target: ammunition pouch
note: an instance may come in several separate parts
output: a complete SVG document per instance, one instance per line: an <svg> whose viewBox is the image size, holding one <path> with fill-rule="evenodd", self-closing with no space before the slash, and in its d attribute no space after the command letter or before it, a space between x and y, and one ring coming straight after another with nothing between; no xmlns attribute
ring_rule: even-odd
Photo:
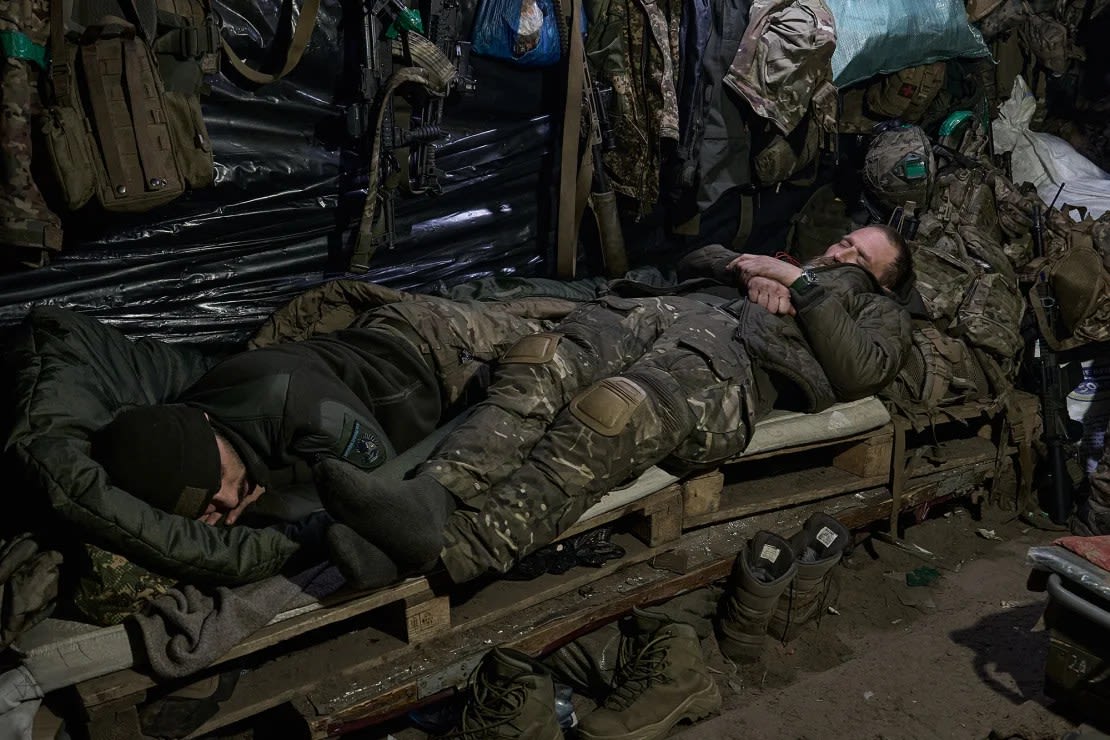
<svg viewBox="0 0 1110 740"><path fill-rule="evenodd" d="M212 155L199 104L198 93L203 74L200 60L206 51L201 30L212 26L190 24L207 16L197 0L172 4L188 9L191 18L178 17L168 31L154 40L162 50L163 62L159 65L141 27L112 14L95 20L79 34L68 33L61 0L51 0L51 65L49 73L54 97L40 123L49 168L57 181L63 202L74 210L93 200L107 212L143 212L175 199L188 187L204 187L213 181ZM154 9L152 0L135 4L139 21ZM167 91L162 72L169 72L174 89ZM171 14L159 8L158 19L168 22ZM172 64L164 57L179 53L184 57ZM181 46L171 55L169 47Z"/></svg>

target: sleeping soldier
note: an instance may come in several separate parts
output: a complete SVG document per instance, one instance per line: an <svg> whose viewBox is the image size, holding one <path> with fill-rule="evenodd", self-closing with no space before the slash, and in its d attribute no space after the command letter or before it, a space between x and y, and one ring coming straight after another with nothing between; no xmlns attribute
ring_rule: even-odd
<svg viewBox="0 0 1110 740"><path fill-rule="evenodd" d="M549 327L549 322L523 318L498 305L423 297L372 308L359 316L349 328L299 341L275 344L235 355L213 367L172 404L130 407L94 435L93 454L114 484L162 510L213 524L236 524L245 509L266 491L311 482L310 465L323 457L341 460L362 471L370 471L423 438L463 406L471 404L489 382L488 365L522 337ZM323 516L313 516L285 532L302 543L323 547L353 584L364 587L385 585L399 576L392 563L351 530ZM564 301L548 301L561 315L572 305Z"/></svg>
<svg viewBox="0 0 1110 740"><path fill-rule="evenodd" d="M890 296L913 286L910 252L897 232L883 225L854 230L805 269L768 256L739 255L715 245L691 253L679 267L716 277L718 288L681 296L625 298L611 295L578 307L553 330L524 337L502 357L488 397L436 449L412 479L385 484L338 460L325 460L315 468L318 490L325 508L387 554L402 572L424 568L439 558L456 583L493 571L507 572L521 557L550 542L607 492L657 464L675 475L726 461L746 448L755 422L774 407L810 412L876 393L894 379L911 343L909 314ZM720 291L721 283L735 285L738 276L750 298L736 300L736 288ZM397 526L402 522L421 522L424 526Z"/></svg>

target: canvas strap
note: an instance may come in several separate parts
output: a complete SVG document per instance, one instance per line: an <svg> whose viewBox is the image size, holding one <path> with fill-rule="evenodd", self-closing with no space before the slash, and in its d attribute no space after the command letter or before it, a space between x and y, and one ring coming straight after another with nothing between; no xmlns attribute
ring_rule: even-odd
<svg viewBox="0 0 1110 740"><path fill-rule="evenodd" d="M582 189L578 156L584 84L583 66L585 62L583 38L578 25L582 5L581 0L572 0L570 19L562 19L568 24L569 40L566 101L564 108L562 141L560 153L560 183L557 220L556 275L561 278L570 279L575 277L577 257L577 240L581 214L577 206L579 193L589 191L589 179Z"/></svg>
<svg viewBox="0 0 1110 740"><path fill-rule="evenodd" d="M298 21L286 52L285 60L280 70L272 74L263 73L249 66L241 60L225 39L221 37L221 43L227 60L238 73L246 79L260 85L268 84L281 79L296 67L306 49L314 29L321 0L304 0Z"/></svg>

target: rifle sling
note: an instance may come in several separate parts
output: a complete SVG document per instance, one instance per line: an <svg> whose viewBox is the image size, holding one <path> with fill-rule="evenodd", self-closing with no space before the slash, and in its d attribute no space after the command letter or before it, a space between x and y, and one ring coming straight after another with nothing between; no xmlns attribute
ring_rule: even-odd
<svg viewBox="0 0 1110 740"><path fill-rule="evenodd" d="M572 0L570 18L560 20L568 24L569 42L566 100L563 119L563 131L560 155L560 184L557 219L557 234L556 273L559 278L570 279L575 276L579 214L576 207L578 192L589 191L589 179L584 189L580 186L579 169L575 164L578 158L581 112L584 90L584 44L579 25L582 0Z"/></svg>
<svg viewBox="0 0 1110 740"><path fill-rule="evenodd" d="M367 270L374 250L373 233L377 202L380 196L379 189L382 138L381 129L386 108L396 88L407 82L414 82L427 88L431 86L428 75L424 70L416 67L405 67L394 72L378 94L372 126L369 130L373 132L369 162L367 195L359 224L355 247L350 264L350 270L362 272Z"/></svg>
<svg viewBox="0 0 1110 740"><path fill-rule="evenodd" d="M281 79L294 69L303 55L315 26L321 0L304 0L299 18L287 49L284 63L278 73L270 74L261 72L249 66L239 58L225 38L221 37L221 44L227 60L238 73L248 80L260 85L268 84Z"/></svg>

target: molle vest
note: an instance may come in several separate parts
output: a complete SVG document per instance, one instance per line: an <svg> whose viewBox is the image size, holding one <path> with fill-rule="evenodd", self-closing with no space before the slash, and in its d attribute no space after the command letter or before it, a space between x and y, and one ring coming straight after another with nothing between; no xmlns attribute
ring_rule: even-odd
<svg viewBox="0 0 1110 740"><path fill-rule="evenodd" d="M93 199L107 211L142 212L171 201L186 189L210 186L214 177L212 152L198 102L203 74L215 71L219 37L211 17L198 0L106 0L94 3L74 3L72 14L66 16L63 0L51 0L49 81L52 93L50 103L40 123L48 163L67 208L78 209Z"/></svg>

